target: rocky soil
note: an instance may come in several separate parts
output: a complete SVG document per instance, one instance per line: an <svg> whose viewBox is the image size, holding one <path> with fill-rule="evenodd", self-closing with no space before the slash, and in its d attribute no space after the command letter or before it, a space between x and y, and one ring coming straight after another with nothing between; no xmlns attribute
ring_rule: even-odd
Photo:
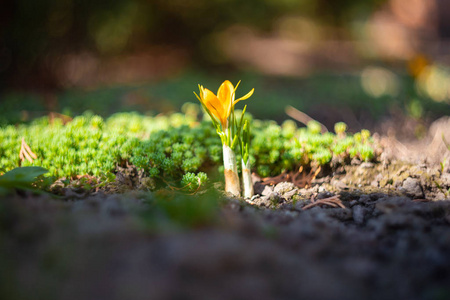
<svg viewBox="0 0 450 300"><path fill-rule="evenodd" d="M120 194L99 193L87 195L68 193L63 198L19 193L0 199L0 298L7 299L287 299L450 299L450 203L449 199L450 171L445 162L446 146L439 153L432 140L450 125L441 120L440 131L430 132L430 136L419 144L400 142L391 136L380 139L386 150L379 163L363 163L356 161L325 176L319 176L306 188L299 188L286 181L272 186L255 183L257 196L248 200L225 198L212 221L186 228L163 226L156 229L143 223L152 193L136 191Z"/></svg>

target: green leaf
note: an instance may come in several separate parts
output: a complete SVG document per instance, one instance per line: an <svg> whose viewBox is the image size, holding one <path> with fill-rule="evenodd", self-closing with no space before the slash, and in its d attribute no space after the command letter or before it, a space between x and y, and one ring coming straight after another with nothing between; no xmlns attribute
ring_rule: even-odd
<svg viewBox="0 0 450 300"><path fill-rule="evenodd" d="M31 185L36 182L38 176L40 176L48 172L48 170L44 168L35 166L31 166L29 167L22 167L16 168L0 176L0 194L5 194L7 189L12 189L16 188L33 190L37 189Z"/></svg>

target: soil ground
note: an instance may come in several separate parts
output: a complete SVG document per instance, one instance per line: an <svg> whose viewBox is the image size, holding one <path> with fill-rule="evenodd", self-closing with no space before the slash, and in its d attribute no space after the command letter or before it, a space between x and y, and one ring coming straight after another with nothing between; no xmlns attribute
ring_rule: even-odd
<svg viewBox="0 0 450 300"><path fill-rule="evenodd" d="M281 182L273 186L254 183L257 196L247 201L229 198L222 203L216 220L203 226L182 229L148 230L136 218L148 207L140 191L111 195L100 193L86 195L69 192L63 199L19 193L0 200L0 298L6 299L296 299L450 299L450 203L449 199L450 175L448 152L443 140L450 127L449 119L440 119L432 125L426 138L412 142L399 141L392 135L378 138L385 150L378 163L363 163L356 161L325 176L315 178L308 188L299 188L288 182Z"/></svg>

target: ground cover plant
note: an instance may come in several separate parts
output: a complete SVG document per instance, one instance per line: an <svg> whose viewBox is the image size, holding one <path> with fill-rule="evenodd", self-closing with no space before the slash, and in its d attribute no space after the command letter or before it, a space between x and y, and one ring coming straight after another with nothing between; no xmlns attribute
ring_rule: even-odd
<svg viewBox="0 0 450 300"><path fill-rule="evenodd" d="M0 130L0 172L4 173L19 166L39 166L49 170L48 177L72 179L86 175L93 176L104 182L112 182L119 167L128 164L135 166L144 176L155 181L156 185L165 186L169 181L179 187L188 186L192 192L207 181L207 174L221 165L222 157L221 140L208 120L196 119L193 110L198 113L199 107L193 104L187 112L155 116L146 116L135 113L118 113L106 119L89 113L76 117L65 123L59 117L43 117L35 120L29 124L3 126ZM321 134L319 127L313 122L306 127L299 128L292 120L279 125L273 121L253 120L248 158L255 170L261 177L274 176L286 171L295 170L301 166L308 167L326 166L332 163L344 163L354 157L364 161L369 161L375 158L375 147L369 132L365 130L354 135L346 134L343 124L337 124L338 134L329 133ZM20 159L20 151L23 140L36 156L36 159Z"/></svg>

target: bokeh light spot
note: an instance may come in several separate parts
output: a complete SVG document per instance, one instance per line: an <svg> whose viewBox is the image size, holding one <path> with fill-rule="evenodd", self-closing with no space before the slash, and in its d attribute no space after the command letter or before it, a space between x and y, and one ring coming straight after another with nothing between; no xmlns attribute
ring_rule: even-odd
<svg viewBox="0 0 450 300"><path fill-rule="evenodd" d="M399 80L396 75L392 72L384 68L379 67L369 66L364 69L361 74L361 83L362 87L367 94L371 96L376 98L387 95L390 96L396 96L399 91Z"/></svg>

